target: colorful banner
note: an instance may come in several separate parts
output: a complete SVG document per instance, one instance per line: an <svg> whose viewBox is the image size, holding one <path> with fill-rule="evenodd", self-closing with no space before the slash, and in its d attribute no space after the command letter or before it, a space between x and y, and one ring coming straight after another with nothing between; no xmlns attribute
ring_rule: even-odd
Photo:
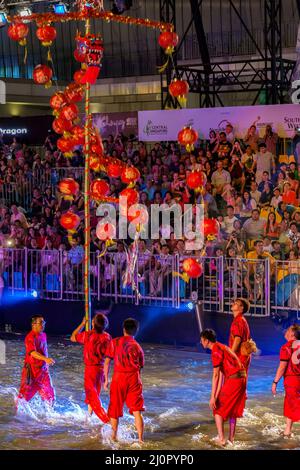
<svg viewBox="0 0 300 470"><path fill-rule="evenodd" d="M107 139L110 134L115 137L119 134L123 134L128 137L132 135L137 138L138 132L138 112L117 112L115 113L97 113L93 114L93 124L100 132L103 139Z"/></svg>
<svg viewBox="0 0 300 470"><path fill-rule="evenodd" d="M139 140L152 142L159 141L176 141L178 133L184 126L191 126L198 131L200 139L208 139L210 130L220 131L224 129L229 122L234 126L234 135L238 138L244 138L249 128L255 121L260 135L262 138L267 124L270 124L275 132L281 137L293 137L295 133L295 129L300 127L300 104L287 104L285 105L274 105L235 107L211 108L172 110L143 111L138 113Z"/></svg>

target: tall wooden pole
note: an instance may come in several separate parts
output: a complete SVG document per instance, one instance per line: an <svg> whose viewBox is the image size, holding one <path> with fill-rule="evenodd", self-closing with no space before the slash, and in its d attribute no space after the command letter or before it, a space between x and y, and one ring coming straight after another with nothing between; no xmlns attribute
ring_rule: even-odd
<svg viewBox="0 0 300 470"><path fill-rule="evenodd" d="M90 190L90 133L91 125L90 102L90 91L91 85L86 82L85 89L85 153L84 193L84 298L85 308L86 328L87 332L91 327L91 302L90 279L90 196L89 198ZM87 36L90 32L90 19L86 19L85 24L85 33Z"/></svg>

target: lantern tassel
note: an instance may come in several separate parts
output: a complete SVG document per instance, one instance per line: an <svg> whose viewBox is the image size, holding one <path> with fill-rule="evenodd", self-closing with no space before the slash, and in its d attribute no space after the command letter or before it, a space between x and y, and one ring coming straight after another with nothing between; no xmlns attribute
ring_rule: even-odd
<svg viewBox="0 0 300 470"><path fill-rule="evenodd" d="M167 61L162 65L157 67L159 73L163 73L167 68L169 64L170 58L170 56L168 56Z"/></svg>
<svg viewBox="0 0 300 470"><path fill-rule="evenodd" d="M108 248L109 248L114 245L115 245L115 241L114 241L111 239L107 240L106 240L104 249L98 256L98 258L103 257L107 252Z"/></svg>
<svg viewBox="0 0 300 470"><path fill-rule="evenodd" d="M51 52L50 47L48 47L47 57L47 61L52 63L53 62Z"/></svg>
<svg viewBox="0 0 300 470"><path fill-rule="evenodd" d="M25 44L24 49L24 58L23 63L25 64L27 63L28 51L27 44Z"/></svg>
<svg viewBox="0 0 300 470"><path fill-rule="evenodd" d="M176 277L180 277L185 283L188 283L190 279L187 273L184 273L182 274L178 272L174 272L171 274L175 277L176 275Z"/></svg>

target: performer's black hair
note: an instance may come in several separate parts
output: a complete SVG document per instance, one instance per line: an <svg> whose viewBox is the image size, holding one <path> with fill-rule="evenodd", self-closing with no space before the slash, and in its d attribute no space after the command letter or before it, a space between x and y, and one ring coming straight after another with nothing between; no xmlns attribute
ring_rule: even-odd
<svg viewBox="0 0 300 470"><path fill-rule="evenodd" d="M136 320L132 318L127 318L129 319L124 320L123 324L123 328L128 335L135 336L139 328L139 322Z"/></svg>
<svg viewBox="0 0 300 470"><path fill-rule="evenodd" d="M43 315L39 314L41 315L33 315L31 318L31 323L33 323L39 318L44 318Z"/></svg>
<svg viewBox="0 0 300 470"><path fill-rule="evenodd" d="M200 337L206 339L214 344L217 340L216 332L214 330L210 329L206 329L201 332Z"/></svg>
<svg viewBox="0 0 300 470"><path fill-rule="evenodd" d="M101 333L107 329L109 325L109 322L107 318L104 314L101 313L97 313L94 317L94 328L97 333Z"/></svg>
<svg viewBox="0 0 300 470"><path fill-rule="evenodd" d="M300 325L298 324L294 324L290 326L292 327L291 328L294 334L296 339L299 340L300 340Z"/></svg>

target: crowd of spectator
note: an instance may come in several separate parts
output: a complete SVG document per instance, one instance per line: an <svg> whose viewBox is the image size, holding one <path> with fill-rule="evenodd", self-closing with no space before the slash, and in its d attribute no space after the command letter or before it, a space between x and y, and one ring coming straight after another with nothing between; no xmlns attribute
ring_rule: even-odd
<svg viewBox="0 0 300 470"><path fill-rule="evenodd" d="M151 204L167 203L170 207L175 203L204 203L206 217L218 219L220 227L217 239L206 241L205 252L207 256L223 256L227 258L242 258L259 259L267 257L278 260L298 260L300 252L300 162L296 152L288 158L280 158L277 135L270 126L266 127L264 136L260 139L256 126L252 124L243 140L235 138L234 126L228 124L223 132L211 131L207 141L198 141L193 152L189 154L175 142L156 143L148 148L145 143L120 135L110 136L104 142L105 153L139 169L141 177L137 184L141 203L150 208ZM14 183L19 189L28 186L32 189L27 211L16 201L8 206L3 199L0 214L0 245L37 250L64 250L70 263L80 264L83 257L83 197L81 189L72 200L63 198L57 190L58 170L65 168L67 177L72 176L80 182L80 170L84 162L81 149L75 151L72 158L66 158L57 150L55 135L49 133L43 148L38 152L14 139L11 145L2 145L0 152L0 184L7 187ZM153 253L165 256L171 254L197 254L201 252L189 252L183 239L177 241L170 226L170 236L166 237L162 228L159 241L142 241L140 249L149 264ZM67 210L71 210L80 216L82 221L72 239L60 225L59 218ZM194 170L201 170L206 174L207 183L202 193L193 192L186 184L187 175ZM95 229L98 221L95 204L91 202L91 252L104 250L103 242L97 239ZM110 183L110 197L117 197L125 186L120 179L107 179L107 175L99 174ZM118 243L110 250L123 252L122 243ZM297 145L300 139L297 130L293 142ZM158 288L153 277L151 283L153 292Z"/></svg>

